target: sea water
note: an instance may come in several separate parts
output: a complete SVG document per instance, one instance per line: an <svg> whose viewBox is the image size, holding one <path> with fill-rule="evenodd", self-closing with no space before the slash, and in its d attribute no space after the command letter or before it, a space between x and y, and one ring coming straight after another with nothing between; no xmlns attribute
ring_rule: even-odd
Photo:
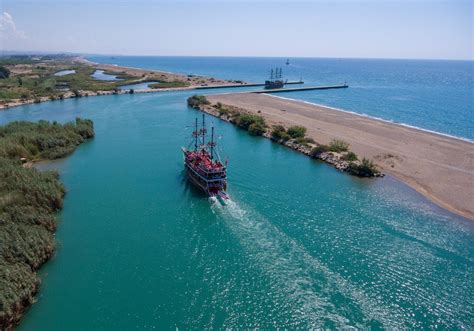
<svg viewBox="0 0 474 331"><path fill-rule="evenodd" d="M141 330L227 328L379 328L399 329L412 328L471 329L474 324L474 226L472 222L444 211L392 178L360 179L339 172L332 167L208 116L206 120L215 126L222 157L229 160L229 193L232 200L225 205L208 198L186 181L180 147L188 145L195 117L202 114L186 107L186 99L193 91L155 94L116 95L73 99L24 106L0 112L0 125L15 120L72 120L78 116L94 120L96 135L67 158L47 165L59 170L67 191L64 207L59 217L57 254L39 271L43 280L37 301L23 318L18 330Z"/></svg>
<svg viewBox="0 0 474 331"><path fill-rule="evenodd" d="M221 78L254 82L261 82L269 78L271 68L282 68L284 78L290 80L305 80L305 86L333 85L347 82L349 89L335 90L306 91L278 94L281 96L329 106L370 116L455 136L474 140L474 61L418 60L356 59L290 58L290 64L286 65L286 58L242 57L167 57L145 56L88 56L89 60L102 63L111 63L119 65L210 76Z"/></svg>

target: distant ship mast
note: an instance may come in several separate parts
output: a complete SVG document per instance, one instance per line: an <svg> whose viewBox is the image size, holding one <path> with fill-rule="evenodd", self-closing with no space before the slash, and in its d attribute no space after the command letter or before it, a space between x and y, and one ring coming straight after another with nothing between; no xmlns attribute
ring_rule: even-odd
<svg viewBox="0 0 474 331"><path fill-rule="evenodd" d="M285 83L282 78L282 68L277 68L273 69L272 67L270 74L270 79L265 81L265 89L272 89L283 88L283 87Z"/></svg>

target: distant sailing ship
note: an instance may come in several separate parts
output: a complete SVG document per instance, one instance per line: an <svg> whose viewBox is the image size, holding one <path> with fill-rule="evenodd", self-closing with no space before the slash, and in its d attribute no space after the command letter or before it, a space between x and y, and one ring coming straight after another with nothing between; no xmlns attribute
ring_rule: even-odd
<svg viewBox="0 0 474 331"><path fill-rule="evenodd" d="M273 69L273 67L271 70L270 79L265 81L265 85L264 88L267 89L274 89L283 88L283 87L285 83L282 78L282 70L281 68L277 68Z"/></svg>
<svg viewBox="0 0 474 331"><path fill-rule="evenodd" d="M289 65L290 63L289 59L286 60L286 65Z"/></svg>
<svg viewBox="0 0 474 331"><path fill-rule="evenodd" d="M184 158L184 164L189 180L211 197L216 197L225 200L230 199L226 192L227 182L226 170L227 166L223 164L218 153L214 139L214 126L211 130L211 137L210 141L206 143L207 131L205 124L205 116L203 115L201 128L198 127L198 119L195 120L195 127L192 135L193 140L188 148L182 147ZM194 143L194 148L189 147Z"/></svg>

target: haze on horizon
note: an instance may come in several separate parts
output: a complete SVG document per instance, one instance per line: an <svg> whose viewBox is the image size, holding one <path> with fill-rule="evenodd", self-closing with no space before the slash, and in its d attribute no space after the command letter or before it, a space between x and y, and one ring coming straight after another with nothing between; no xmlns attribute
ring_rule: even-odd
<svg viewBox="0 0 474 331"><path fill-rule="evenodd" d="M0 51L72 52L81 53L135 55L249 56L316 57L441 59L464 59L473 60L473 1L447 1L287 1L269 0L247 1L188 0L180 1L163 0L135 1L113 0L46 0L42 1L24 0L2 0L0 6Z"/></svg>

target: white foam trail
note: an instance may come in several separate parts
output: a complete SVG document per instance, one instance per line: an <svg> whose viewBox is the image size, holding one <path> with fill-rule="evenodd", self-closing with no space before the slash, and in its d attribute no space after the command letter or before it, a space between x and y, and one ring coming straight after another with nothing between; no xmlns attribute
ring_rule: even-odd
<svg viewBox="0 0 474 331"><path fill-rule="evenodd" d="M334 295L342 295L348 299L348 304L354 305L361 310L367 321L377 320L390 329L399 329L404 327L403 313L392 307L388 309L376 298L371 298L360 289L338 274L333 272L294 240L282 232L264 217L248 209L242 208L230 199L226 206L215 202L210 206L216 214L222 215L227 225L262 272L269 278L275 300L282 305L283 310L290 313L293 319L297 320L296 324L305 324L309 327L322 327L327 320L332 321L338 329L351 327L362 328L367 327L349 319L339 313L340 309L329 299Z"/></svg>
<svg viewBox="0 0 474 331"><path fill-rule="evenodd" d="M286 100L301 102L307 104L331 109L333 110L351 114L376 120L388 123L395 124L406 127L422 131L433 134L451 138L464 141L471 143L474 143L474 140L467 138L448 134L419 127L408 124L401 122L397 122L393 120L389 120L382 118L352 111L345 110L343 109L325 105L307 101L285 97L269 94L264 94L271 97L278 98Z"/></svg>

